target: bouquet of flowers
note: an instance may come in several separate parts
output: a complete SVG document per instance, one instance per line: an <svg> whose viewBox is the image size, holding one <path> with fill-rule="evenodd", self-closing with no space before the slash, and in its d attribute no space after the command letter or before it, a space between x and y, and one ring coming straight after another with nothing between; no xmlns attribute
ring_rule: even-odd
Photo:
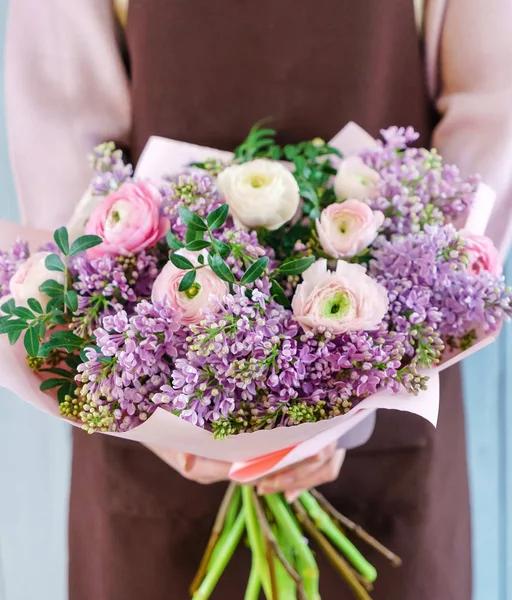
<svg viewBox="0 0 512 600"><path fill-rule="evenodd" d="M151 139L134 174L113 144L102 144L91 156L96 176L69 225L51 234L24 229L10 250L0 253L0 324L1 382L28 401L85 429L233 462L232 480L246 483L314 454L344 434L379 407L412 411L436 423L438 403L437 371L495 339L502 322L512 314L512 294L503 281L495 247L482 235L493 194L475 177L463 180L456 167L444 164L436 151L409 147L418 137L411 129L393 127L383 132L379 143L351 124L329 144L320 139L282 146L271 129L255 127L233 154L159 138ZM245 599L257 599L262 588L267 599L318 599L318 569L305 533L324 551L359 598L368 598L376 572L346 535L348 529L398 563L398 558L342 515L313 489L289 505L280 494L258 497L251 486L231 484L228 490L191 592L195 600L208 598L245 531L254 558ZM2 239L13 237L10 225Z"/></svg>

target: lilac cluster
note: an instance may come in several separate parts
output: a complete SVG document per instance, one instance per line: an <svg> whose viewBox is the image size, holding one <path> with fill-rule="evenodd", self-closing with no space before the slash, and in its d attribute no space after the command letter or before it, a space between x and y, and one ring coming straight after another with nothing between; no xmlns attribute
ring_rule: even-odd
<svg viewBox="0 0 512 600"><path fill-rule="evenodd" d="M419 137L412 128L401 128L393 127L381 132L384 140L374 148L361 154L361 157L366 164L379 172L378 194L370 201L371 208L382 211L386 218L383 231L385 235L414 233L420 231L428 224L443 224L447 222L456 222L467 213L474 200L479 178L474 176L466 180L462 178L457 166L444 164L441 157L435 149L411 148L407 146Z"/></svg>
<svg viewBox="0 0 512 600"><path fill-rule="evenodd" d="M179 314L171 307L142 300L136 307L134 313L130 318L124 309L103 318L102 326L94 332L97 346L86 350L87 360L79 366L76 379L79 384L78 392L82 410L80 416L87 431L125 431L141 423L156 409L157 404L151 398L170 377L172 361L177 358L182 339L180 333Z"/></svg>
<svg viewBox="0 0 512 600"><path fill-rule="evenodd" d="M163 210L164 214L168 215L173 225L173 233L182 239L187 229L178 214L179 207L185 207L204 218L211 212L220 206L222 203L212 177L200 172L192 172L173 178L168 178L168 181L162 186L160 190L163 197Z"/></svg>
<svg viewBox="0 0 512 600"><path fill-rule="evenodd" d="M154 395L153 402L178 412L181 417L201 427L212 428L217 436L222 437L233 433L332 417L344 413L361 400L381 389L398 391L404 372L400 365L405 352L404 335L388 331L350 333L336 338L328 331L319 336L312 333L302 333L290 312L270 299L268 293L255 289L250 300L241 289L237 289L217 310L208 312L200 324L191 326L186 339L185 354L175 361L171 381L163 386L160 392Z"/></svg>
<svg viewBox="0 0 512 600"><path fill-rule="evenodd" d="M27 260L29 256L29 250L28 243L20 239L18 239L9 251L0 251L0 298L9 294L9 285L12 278L19 266Z"/></svg>
<svg viewBox="0 0 512 600"><path fill-rule="evenodd" d="M387 288L390 308L387 321L390 328L408 335L407 352L424 366L429 366L439 359L443 346L441 339L463 340L477 328L486 332L495 330L501 320L512 314L512 295L503 282L485 271L475 276L466 269L468 260L463 243L453 225L435 226L426 225L425 231L390 240L379 239L374 250L369 273Z"/></svg>
<svg viewBox="0 0 512 600"><path fill-rule="evenodd" d="M136 303L142 299L150 296L152 285L159 272L158 265L160 257L156 248L151 251L144 251L136 255L122 256L104 255L100 257L91 259L82 254L73 259L70 268L74 281L73 286L79 295L79 309L74 315L72 327L76 334L82 337L90 337L103 316L123 307L129 315L133 313Z"/></svg>
<svg viewBox="0 0 512 600"><path fill-rule="evenodd" d="M275 254L271 248L266 248L259 243L257 233L254 231L225 227L218 237L221 241L228 243L231 248L231 254L227 257L226 262L236 277L240 278L248 267L254 260L264 256L268 256L270 260L269 269L273 269Z"/></svg>
<svg viewBox="0 0 512 600"><path fill-rule="evenodd" d="M106 195L118 189L122 183L131 179L134 170L130 164L125 164L122 151L116 148L114 142L108 142L97 146L91 154L89 158L91 165L94 170L94 177L92 181L92 189L95 194Z"/></svg>

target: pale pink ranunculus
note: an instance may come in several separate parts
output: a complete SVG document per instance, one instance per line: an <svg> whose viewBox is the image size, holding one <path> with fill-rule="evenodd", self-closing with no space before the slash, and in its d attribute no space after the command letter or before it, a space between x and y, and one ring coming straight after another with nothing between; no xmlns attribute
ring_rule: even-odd
<svg viewBox="0 0 512 600"><path fill-rule="evenodd" d="M374 198L378 195L378 185L380 178L379 172L365 164L363 160L358 156L353 156L342 160L335 177L334 186L336 197L340 200L344 200L351 198L362 200Z"/></svg>
<svg viewBox="0 0 512 600"><path fill-rule="evenodd" d="M483 271L487 271L492 275L502 275L502 266L499 257L498 251L491 239L486 236L478 235L466 230L460 230L460 234L465 246L464 252L466 253L469 259L468 270L471 274L477 274Z"/></svg>
<svg viewBox="0 0 512 600"><path fill-rule="evenodd" d="M326 259L319 259L303 273L303 283L298 285L292 301L292 308L295 318L305 330L317 330L322 326L337 334L353 331L368 331L377 329L388 311L388 297L384 287L366 274L365 267L338 259L336 271L328 271Z"/></svg>
<svg viewBox="0 0 512 600"><path fill-rule="evenodd" d="M172 262L168 262L154 282L151 300L161 302L165 300L174 308L181 313L180 323L187 325L199 322L203 319L202 309L215 307L215 299L221 300L229 291L227 283L222 280L207 266L201 268L196 271L196 281L186 292L179 292L179 285L186 272L174 266ZM198 259L200 252L192 252L185 250L181 250L176 253L190 260L194 266L199 265Z"/></svg>
<svg viewBox="0 0 512 600"><path fill-rule="evenodd" d="M157 243L166 233L169 228L169 220L160 215L162 198L157 188L149 182L125 182L117 191L106 196L102 202L95 207L85 227L85 233L99 236L103 239L103 243L86 251L88 256L92 258L108 254L122 255L135 254Z"/></svg>
<svg viewBox="0 0 512 600"><path fill-rule="evenodd" d="M384 214L380 211L374 211L364 202L354 199L349 199L341 203L332 204L322 211L320 218L316 220L316 228L320 242L326 253L335 258L352 257L358 254L372 243L377 236L378 230L384 222Z"/></svg>
<svg viewBox="0 0 512 600"><path fill-rule="evenodd" d="M20 265L10 281L10 293L17 306L22 306L27 307L29 298L35 298L45 308L50 298L40 290L41 284L48 280L54 280L61 284L65 282L63 273L48 270L45 265L45 258L51 254L48 252L39 252L30 256L25 262Z"/></svg>

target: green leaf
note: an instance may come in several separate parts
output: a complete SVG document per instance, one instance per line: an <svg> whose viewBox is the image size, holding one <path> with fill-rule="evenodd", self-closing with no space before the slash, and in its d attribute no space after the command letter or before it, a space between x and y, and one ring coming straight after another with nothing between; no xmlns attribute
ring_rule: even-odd
<svg viewBox="0 0 512 600"><path fill-rule="evenodd" d="M73 290L68 290L65 296L65 302L66 306L70 309L71 312L75 313L78 309L78 294Z"/></svg>
<svg viewBox="0 0 512 600"><path fill-rule="evenodd" d="M186 244L188 244L194 241L200 240L204 240L204 231L200 231L189 229L188 229L185 235L185 240Z"/></svg>
<svg viewBox="0 0 512 600"><path fill-rule="evenodd" d="M84 340L76 335L69 331L55 331L52 335L49 341L44 344L45 349L50 349L61 348L65 350L70 351L78 350L82 348L84 344Z"/></svg>
<svg viewBox="0 0 512 600"><path fill-rule="evenodd" d="M229 211L229 207L227 204L223 204L210 213L207 217L207 223L211 231L215 230L221 227L225 222L228 216Z"/></svg>
<svg viewBox="0 0 512 600"><path fill-rule="evenodd" d="M64 294L64 286L60 283L54 280L50 279L42 283L40 287L41 292L51 297L56 297Z"/></svg>
<svg viewBox="0 0 512 600"><path fill-rule="evenodd" d="M47 305L46 310L47 314L53 313L55 311L61 311L61 313L64 306L64 300L63 295L58 295L50 300Z"/></svg>
<svg viewBox="0 0 512 600"><path fill-rule="evenodd" d="M29 298L27 302L28 302L28 306L36 313L40 313L40 314L44 313L44 311L39 301L34 298Z"/></svg>
<svg viewBox="0 0 512 600"><path fill-rule="evenodd" d="M173 265L179 269L185 270L194 269L194 266L189 259L178 254L171 254L169 258Z"/></svg>
<svg viewBox="0 0 512 600"><path fill-rule="evenodd" d="M171 249L175 251L179 250L184 247L184 244L169 230L166 235L166 241L170 249Z"/></svg>
<svg viewBox="0 0 512 600"><path fill-rule="evenodd" d="M28 355L31 357L37 357L39 350L40 346L40 342L38 332L39 327L29 327L24 336L24 345Z"/></svg>
<svg viewBox="0 0 512 600"><path fill-rule="evenodd" d="M269 262L269 258L265 256L258 259L248 268L244 274L241 279L241 284L246 284L251 283L258 279L264 272Z"/></svg>
<svg viewBox="0 0 512 600"><path fill-rule="evenodd" d="M186 249L190 251L200 251L210 246L210 242L209 242L205 240L198 240L200 239L192 241L186 245Z"/></svg>
<svg viewBox="0 0 512 600"><path fill-rule="evenodd" d="M190 229L197 231L207 231L207 226L203 219L200 216L186 208L180 207L178 210L180 216L185 225Z"/></svg>
<svg viewBox="0 0 512 600"><path fill-rule="evenodd" d="M56 254L51 254L45 258L45 267L50 271L54 271L63 272L65 271L65 267L60 257Z"/></svg>
<svg viewBox="0 0 512 600"><path fill-rule="evenodd" d="M224 259L228 257L231 252L231 247L227 244L219 240L215 239L213 243L213 246L216 252Z"/></svg>
<svg viewBox="0 0 512 600"><path fill-rule="evenodd" d="M198 262L202 265L204 265L204 261L205 259L203 255L201 253L198 257Z"/></svg>
<svg viewBox="0 0 512 600"><path fill-rule="evenodd" d="M16 344L20 337L23 330L19 329L21 330L11 331L7 334L8 336L9 341L10 345L12 345Z"/></svg>
<svg viewBox="0 0 512 600"><path fill-rule="evenodd" d="M8 334L11 332L20 332L28 328L28 324L25 321L18 319L14 320L11 320L3 322L0 322L0 334Z"/></svg>
<svg viewBox="0 0 512 600"><path fill-rule="evenodd" d="M196 278L196 271L192 270L193 271L188 271L184 276L181 281L178 290L180 292L184 292L190 288L194 283Z"/></svg>
<svg viewBox="0 0 512 600"><path fill-rule="evenodd" d="M40 369L39 372L44 372L51 373L57 375L58 375L67 379L73 379L74 377L74 372L70 371L67 371L61 368L55 367L54 368Z"/></svg>
<svg viewBox="0 0 512 600"><path fill-rule="evenodd" d="M89 249L100 245L103 241L101 237L94 235L84 235L75 240L72 244L70 249L69 256L74 256L83 252Z"/></svg>
<svg viewBox="0 0 512 600"><path fill-rule="evenodd" d="M46 391L53 388L60 387L65 384L66 384L70 381L66 379L56 378L51 378L44 381L40 384L40 390L42 391Z"/></svg>
<svg viewBox="0 0 512 600"><path fill-rule="evenodd" d="M313 256L309 257L305 257L285 262L280 265L277 271L283 275L297 275L302 273L306 270L315 262L316 258Z"/></svg>
<svg viewBox="0 0 512 600"><path fill-rule="evenodd" d="M67 366L75 372L77 368L82 362L79 355L71 355L64 358L64 361Z"/></svg>
<svg viewBox="0 0 512 600"><path fill-rule="evenodd" d="M12 311L15 307L15 302L12 298L0 306L0 310L7 315L13 314L12 313Z"/></svg>
<svg viewBox="0 0 512 600"><path fill-rule="evenodd" d="M215 254L215 255L208 255L208 261L211 268L217 275L221 279L227 282L235 284L236 280L233 274L229 268L219 255Z"/></svg>
<svg viewBox="0 0 512 600"><path fill-rule="evenodd" d="M58 247L65 256L68 256L69 252L69 239L68 232L66 227L61 227L54 232L54 240Z"/></svg>
<svg viewBox="0 0 512 600"><path fill-rule="evenodd" d="M52 322L56 324L66 324L68 323L68 319L62 314L60 313L58 313L52 316Z"/></svg>
<svg viewBox="0 0 512 600"><path fill-rule="evenodd" d="M24 320L32 320L36 317L35 316L32 312L32 311L24 307L19 306L17 307L16 307L12 310L12 314Z"/></svg>
<svg viewBox="0 0 512 600"><path fill-rule="evenodd" d="M273 279L271 281L271 290L272 298L276 300L280 304L285 307L290 307L290 302L283 289L279 283Z"/></svg>

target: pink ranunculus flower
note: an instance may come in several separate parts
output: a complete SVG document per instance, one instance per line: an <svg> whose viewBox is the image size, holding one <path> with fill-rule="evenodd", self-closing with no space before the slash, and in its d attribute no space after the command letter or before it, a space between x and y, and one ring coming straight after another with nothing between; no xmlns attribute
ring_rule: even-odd
<svg viewBox="0 0 512 600"><path fill-rule="evenodd" d="M195 282L187 291L179 292L179 285L186 272L174 266L172 262L168 262L153 284L152 300L162 302L166 299L172 307L182 314L180 322L185 325L197 323L203 319L202 309L215 307L215 299L221 300L230 291L227 283L222 280L207 266L197 269ZM181 250L176 253L190 260L195 266L199 265L197 258L200 253Z"/></svg>
<svg viewBox="0 0 512 600"><path fill-rule="evenodd" d="M483 271L487 271L492 275L502 275L502 266L499 258L499 254L491 239L486 236L478 235L466 230L461 230L460 233L465 246L465 252L469 258L468 271L472 274L477 274Z"/></svg>
<svg viewBox="0 0 512 600"><path fill-rule="evenodd" d="M48 270L45 265L45 259L52 253L46 252L39 252L30 256L27 261L20 265L10 281L10 293L17 306L22 306L27 307L29 298L35 298L45 308L50 298L40 290L40 286L47 280L54 280L61 284L65 282L63 273Z"/></svg>
<svg viewBox="0 0 512 600"><path fill-rule="evenodd" d="M337 334L353 331L377 330L388 310L388 297L384 287L366 274L366 269L362 265L348 263L342 260L337 261L336 271L328 271L326 259L319 259L303 273L303 281L297 288L292 301L292 308L295 318L306 331L324 327Z"/></svg>
<svg viewBox="0 0 512 600"><path fill-rule="evenodd" d="M162 200L161 196L157 188L149 182L125 182L117 191L110 194L94 209L85 227L85 233L99 236L103 239L103 243L87 251L88 256L92 258L108 254L124 255L137 253L155 244L164 236L169 228L169 220L161 216L160 212Z"/></svg>
<svg viewBox="0 0 512 600"><path fill-rule="evenodd" d="M316 227L319 239L323 249L331 256L335 258L351 257L358 254L372 243L377 236L378 230L384 222L384 214L380 211L374 211L362 201L354 199L349 199L344 202L330 205L322 211L320 218L316 220Z"/></svg>

